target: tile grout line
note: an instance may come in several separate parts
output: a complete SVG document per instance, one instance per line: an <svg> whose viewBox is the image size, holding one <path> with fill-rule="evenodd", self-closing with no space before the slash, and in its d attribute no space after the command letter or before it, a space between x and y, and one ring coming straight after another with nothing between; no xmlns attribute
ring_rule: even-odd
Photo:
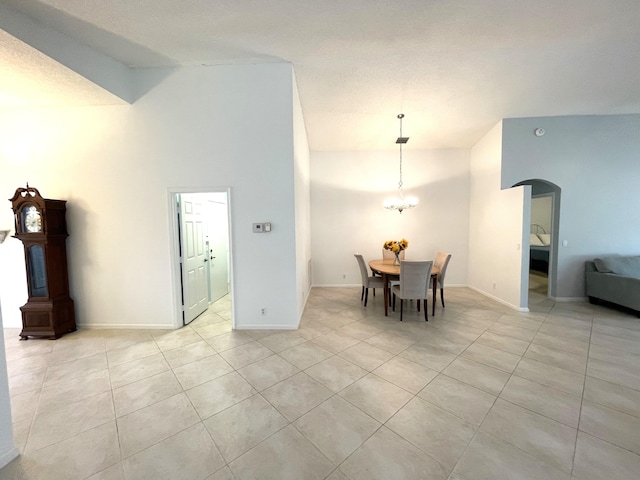
<svg viewBox="0 0 640 480"><path fill-rule="evenodd" d="M575 467L575 462L577 450L577 444L580 430L580 426L582 422L582 411L583 409L587 375L588 371L589 355L591 347L591 341L593 330L593 316L591 319L591 325L589 339L589 345L587 349L587 359L585 367L585 374L584 378L579 412L578 423L576 428L576 432L574 444L574 449L572 459L572 466L570 474L573 476L573 474Z"/></svg>

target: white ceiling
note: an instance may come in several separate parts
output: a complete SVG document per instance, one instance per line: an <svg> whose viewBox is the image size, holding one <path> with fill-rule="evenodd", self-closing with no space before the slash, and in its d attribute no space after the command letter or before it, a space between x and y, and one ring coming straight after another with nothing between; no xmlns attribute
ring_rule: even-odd
<svg viewBox="0 0 640 480"><path fill-rule="evenodd" d="M0 0L4 5L132 67L270 62L291 62L295 69L311 150L354 150L392 148L398 132L397 113L404 112L404 135L412 137L406 148L470 147L500 119L512 117L599 114L640 113L640 1L636 0L344 0L40 0ZM17 106L21 94L25 104L61 102L90 105L108 103L109 97L100 98L99 88L0 30L0 107ZM19 93L9 85L8 72L16 73L21 89Z"/></svg>

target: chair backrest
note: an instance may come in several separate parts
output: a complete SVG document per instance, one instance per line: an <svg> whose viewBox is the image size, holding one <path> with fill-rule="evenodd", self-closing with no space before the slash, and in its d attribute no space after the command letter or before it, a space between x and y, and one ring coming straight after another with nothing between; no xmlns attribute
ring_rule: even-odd
<svg viewBox="0 0 640 480"><path fill-rule="evenodd" d="M426 299L433 261L401 261L400 268L400 297L407 299Z"/></svg>
<svg viewBox="0 0 640 480"><path fill-rule="evenodd" d="M448 264L451 258L451 254L444 252L438 252L433 265L439 267L440 270L438 276L438 281L442 287L444 285L444 281Z"/></svg>
<svg viewBox="0 0 640 480"><path fill-rule="evenodd" d="M382 252L383 256L383 259L394 259L395 255L391 250L387 250L383 248ZM403 250L399 252L399 258L404 261L405 255L405 250Z"/></svg>
<svg viewBox="0 0 640 480"><path fill-rule="evenodd" d="M368 283L368 274L365 262L362 255L360 254L353 254L356 259L358 263L361 275L362 281L362 285L367 287Z"/></svg>

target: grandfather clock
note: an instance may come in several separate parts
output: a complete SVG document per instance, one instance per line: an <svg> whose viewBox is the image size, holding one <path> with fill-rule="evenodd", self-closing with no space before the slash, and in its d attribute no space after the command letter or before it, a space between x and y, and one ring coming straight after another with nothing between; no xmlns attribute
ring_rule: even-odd
<svg viewBox="0 0 640 480"><path fill-rule="evenodd" d="M36 188L29 187L27 183L27 188L18 188L11 199L15 220L15 237L23 242L26 264L26 271L29 297L27 303L21 307L23 328L20 334L21 339L32 337L58 338L66 333L76 330L74 304L69 294L66 242L68 236L65 217L67 201L44 199Z"/></svg>

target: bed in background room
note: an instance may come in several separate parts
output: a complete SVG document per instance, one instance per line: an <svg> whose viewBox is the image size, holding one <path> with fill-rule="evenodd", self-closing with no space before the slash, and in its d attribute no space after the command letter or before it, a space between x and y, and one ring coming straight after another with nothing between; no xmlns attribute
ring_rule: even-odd
<svg viewBox="0 0 640 480"><path fill-rule="evenodd" d="M533 270L547 274L549 269L549 257L551 234L546 231L540 224L531 224L530 231L530 270Z"/></svg>

